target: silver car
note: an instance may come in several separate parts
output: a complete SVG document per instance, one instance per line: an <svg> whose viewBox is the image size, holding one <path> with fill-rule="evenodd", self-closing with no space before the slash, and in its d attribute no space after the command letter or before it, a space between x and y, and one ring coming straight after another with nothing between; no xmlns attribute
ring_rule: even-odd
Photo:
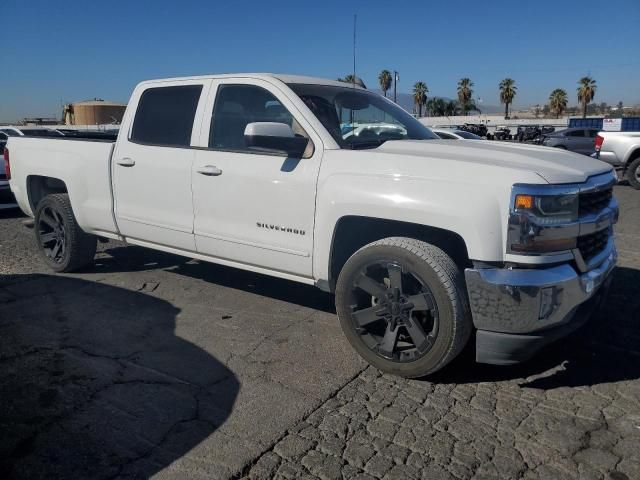
<svg viewBox="0 0 640 480"><path fill-rule="evenodd" d="M541 144L545 146L554 147L563 149L586 155L591 155L595 150L595 138L599 130L587 128L566 128L568 129L559 130L549 134L546 134L542 140Z"/></svg>

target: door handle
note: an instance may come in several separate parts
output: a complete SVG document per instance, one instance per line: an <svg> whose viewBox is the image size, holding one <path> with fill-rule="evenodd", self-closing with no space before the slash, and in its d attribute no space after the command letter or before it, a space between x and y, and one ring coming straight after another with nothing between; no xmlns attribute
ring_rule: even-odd
<svg viewBox="0 0 640 480"><path fill-rule="evenodd" d="M135 161L132 158L126 157L119 159L115 162L119 165L126 167L132 167L135 165Z"/></svg>
<svg viewBox="0 0 640 480"><path fill-rule="evenodd" d="M211 165L205 165L205 166L198 168L197 171L199 173L206 176L218 176L222 174L222 170L215 166Z"/></svg>

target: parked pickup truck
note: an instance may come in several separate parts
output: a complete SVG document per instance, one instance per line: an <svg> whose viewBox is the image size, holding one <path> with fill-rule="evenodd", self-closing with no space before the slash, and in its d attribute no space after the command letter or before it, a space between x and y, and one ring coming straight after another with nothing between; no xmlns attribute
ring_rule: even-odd
<svg viewBox="0 0 640 480"><path fill-rule="evenodd" d="M418 377L437 371L457 356L475 331L476 361L507 365L529 358L545 344L579 327L603 296L617 257L612 232L619 210L611 191L616 179L611 165L568 152L539 146L441 140L393 102L357 86L315 78L262 74L241 74L146 81L135 87L116 141L11 137L5 152L12 189L23 212L35 217L35 235L44 259L58 273L81 269L92 263L99 236L312 285L335 294L336 311L347 339L362 357L381 370L408 377ZM372 124L355 132L344 126Z"/></svg>
<svg viewBox="0 0 640 480"><path fill-rule="evenodd" d="M595 153L591 156L612 164L616 169L621 170L622 176L626 178L631 186L636 189L640 189L640 132L616 132L602 131L597 134L595 141Z"/></svg>

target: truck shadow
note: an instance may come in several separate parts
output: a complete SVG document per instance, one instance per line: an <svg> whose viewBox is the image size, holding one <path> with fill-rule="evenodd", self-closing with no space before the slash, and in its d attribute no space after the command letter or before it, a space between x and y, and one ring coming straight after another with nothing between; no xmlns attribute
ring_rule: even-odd
<svg viewBox="0 0 640 480"><path fill-rule="evenodd" d="M618 266L614 271L611 288L602 310L595 312L592 317L581 329L541 350L534 358L520 365L512 366L494 366L473 363L475 352L471 344L465 352L448 367L428 380L440 383L467 383L520 380L519 386L546 390L565 387L588 386L640 378L640 330L638 322L640 316L640 270Z"/></svg>
<svg viewBox="0 0 640 480"><path fill-rule="evenodd" d="M530 360L522 364L514 366L494 366L475 363L474 337L460 356L444 369L424 380L439 383L469 383L520 380L523 387L549 389L567 386L591 385L640 378L640 332L637 321L640 309L640 270L618 266L615 271L609 296L602 311L596 313L586 325L576 332L546 347ZM228 267L193 261L177 256L135 247L117 247L106 251L112 258L98 269L109 271L131 271L142 268L144 262L177 274L315 309L335 314L333 296L311 286Z"/></svg>
<svg viewBox="0 0 640 480"><path fill-rule="evenodd" d="M147 478L179 459L214 432L230 416L240 384L233 373L209 353L175 334L177 309L166 301L144 294L88 281L60 276L36 275L0 276L0 451L0 478L110 478L116 476Z"/></svg>
<svg viewBox="0 0 640 480"><path fill-rule="evenodd" d="M96 270L103 272L117 272L147 270L157 268L163 268L172 273L204 281L226 287L244 291L271 298L330 313L335 313L335 307L332 295L323 292L316 287L261 274L215 264L193 260L179 256L134 246L120 246L104 251L110 258L102 258L97 261Z"/></svg>

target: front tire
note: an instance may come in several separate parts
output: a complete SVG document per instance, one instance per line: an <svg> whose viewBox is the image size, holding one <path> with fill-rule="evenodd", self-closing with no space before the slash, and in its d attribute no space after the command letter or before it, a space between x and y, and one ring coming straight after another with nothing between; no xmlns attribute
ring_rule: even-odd
<svg viewBox="0 0 640 480"><path fill-rule="evenodd" d="M627 179L630 185L636 190L640 190L640 156L630 163L627 169L626 174Z"/></svg>
<svg viewBox="0 0 640 480"><path fill-rule="evenodd" d="M408 378L424 377L442 368L460 353L470 337L472 324L466 291L462 273L451 258L439 248L427 243L409 238L391 237L366 245L351 256L340 272L336 288L336 307L343 331L354 349L369 363L382 371Z"/></svg>
<svg viewBox="0 0 640 480"><path fill-rule="evenodd" d="M35 213L35 229L37 244L44 260L50 268L56 272L72 272L87 266L93 262L96 250L97 240L95 236L85 233L78 225L72 210L68 194L52 194L47 196L39 203Z"/></svg>

